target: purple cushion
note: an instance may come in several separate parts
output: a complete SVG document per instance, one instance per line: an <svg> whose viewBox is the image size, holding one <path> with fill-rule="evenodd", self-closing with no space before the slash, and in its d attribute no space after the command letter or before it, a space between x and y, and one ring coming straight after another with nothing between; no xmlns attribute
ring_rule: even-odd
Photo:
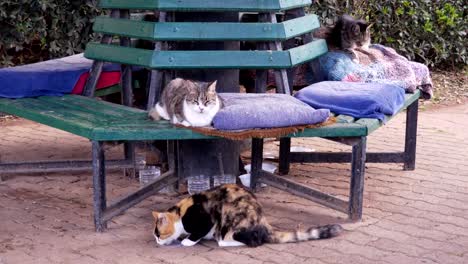
<svg viewBox="0 0 468 264"><path fill-rule="evenodd" d="M291 96L283 94L258 94L220 93L219 96L224 100L224 106L213 119L213 126L219 130L240 130L260 128L271 128L313 124L321 123L327 120L330 114L329 109L321 109L317 110Z"/></svg>

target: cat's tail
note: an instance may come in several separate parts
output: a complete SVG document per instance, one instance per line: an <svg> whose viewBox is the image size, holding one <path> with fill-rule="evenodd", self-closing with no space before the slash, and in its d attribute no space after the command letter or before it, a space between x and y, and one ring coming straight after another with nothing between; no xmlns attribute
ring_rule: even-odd
<svg viewBox="0 0 468 264"><path fill-rule="evenodd" d="M280 231L272 231L268 242L273 243L286 243L303 241L312 240L324 239L334 237L340 234L343 229L340 224L330 224L332 225L327 225L316 227L310 228L306 231L294 231L290 232Z"/></svg>

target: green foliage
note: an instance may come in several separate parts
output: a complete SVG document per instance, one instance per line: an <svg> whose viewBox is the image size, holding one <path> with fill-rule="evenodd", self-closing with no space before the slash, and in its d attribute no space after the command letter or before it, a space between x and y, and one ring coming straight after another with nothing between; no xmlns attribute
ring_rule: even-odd
<svg viewBox="0 0 468 264"><path fill-rule="evenodd" d="M426 0L407 1L403 0L356 0L352 1L338 0L321 0L312 6L311 11L319 15L325 25L332 25L338 16L344 13L350 14L356 17L363 18L373 23L373 42L393 47L401 54L412 60L418 61L433 67L443 68L447 66L461 68L468 64L467 43L467 32L468 28L467 13L467 5L465 0L432 1Z"/></svg>
<svg viewBox="0 0 468 264"><path fill-rule="evenodd" d="M30 63L52 58L61 57L81 52L93 36L91 33L92 19L100 13L97 9L95 0L2 0L0 3L0 67Z"/></svg>

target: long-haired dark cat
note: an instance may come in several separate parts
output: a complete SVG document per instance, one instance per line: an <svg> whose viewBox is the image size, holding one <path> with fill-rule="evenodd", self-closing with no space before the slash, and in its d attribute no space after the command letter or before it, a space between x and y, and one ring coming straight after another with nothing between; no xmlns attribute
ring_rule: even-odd
<svg viewBox="0 0 468 264"><path fill-rule="evenodd" d="M232 184L215 187L210 190L185 198L165 212L152 212L155 220L154 236L158 245L168 245L183 237L182 246L193 246L202 239L215 239L219 246L241 246L245 245L253 247L259 246L265 243L284 243L320 239L333 237L341 233L342 227L336 224L310 228L305 231L298 231L288 232L275 230L268 223L263 213L263 208L252 193L240 186Z"/></svg>
<svg viewBox="0 0 468 264"><path fill-rule="evenodd" d="M372 25L361 19L356 19L350 16L345 14L339 18L337 22L333 28L328 32L327 37L327 43L331 46L348 52L352 55L353 59L357 59L357 56L354 51L358 50L369 55L366 51L368 49L371 42L371 36L370 29Z"/></svg>
<svg viewBox="0 0 468 264"><path fill-rule="evenodd" d="M162 118L169 120L174 124L180 124L186 126L194 126L199 127L211 125L213 118L222 107L222 102L216 92L217 81L210 83L176 78L170 82L165 88L158 103L155 106L149 113L150 117L155 120Z"/></svg>

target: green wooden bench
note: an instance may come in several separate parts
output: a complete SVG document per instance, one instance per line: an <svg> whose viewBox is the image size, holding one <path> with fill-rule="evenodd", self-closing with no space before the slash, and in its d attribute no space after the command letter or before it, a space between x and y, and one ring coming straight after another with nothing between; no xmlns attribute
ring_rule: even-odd
<svg viewBox="0 0 468 264"><path fill-rule="evenodd" d="M104 231L107 221L166 186L178 182L176 153L178 140L212 139L184 128L177 128L164 121L155 122L148 119L146 111L132 108L131 65L138 65L152 69L148 106L153 105L161 91L166 69L183 69L206 68L218 69L231 68L246 68L257 69L256 91L263 92L266 86L266 69L276 69L278 92L290 93L287 69L311 60L327 52L325 40L311 39L309 33L319 26L317 15L304 15L303 8L311 4L311 0L267 1L233 0L227 2L215 0L158 0L102 0L99 7L113 10L109 17L98 17L93 30L104 34L101 43L89 43L84 56L95 60L83 96L70 95L62 97L42 97L13 100L0 98L0 111L21 117L90 139L92 147L94 218L96 231ZM366 158L366 136L380 126L379 121L367 119L353 120L348 117L337 117L339 122L333 125L306 130L300 133L289 135L281 139L280 162L280 172L287 173L290 162L322 162L327 161L352 162L350 201L344 201L261 170L263 142L261 138L253 138L252 155L252 187L262 182L312 200L348 214L351 219L360 219L362 214L362 192L364 184L364 166ZM106 161L103 146L103 142L115 140L129 142L144 140L160 140L168 142L169 171L163 174L160 179L110 204L106 200L106 167L119 166L132 167L133 157L131 144L127 145L127 158L123 161ZM195 11L220 11L259 12L260 23L218 23L170 22L166 12ZM103 60L122 64L122 83L123 105L112 104L93 98L96 84L101 71ZM404 153L392 154L380 153L367 155L367 162L404 162L408 169L414 168L414 151L415 147L418 93L407 96L405 107L409 105L406 148ZM254 40L259 42L257 51L183 51L165 50L164 42L181 40L200 41ZM289 153L290 137L322 137L353 145L352 153L327 154L318 157L314 154ZM129 21L131 9L160 10L158 22ZM146 39L156 42L155 50L144 50L130 47L130 38ZM282 41L304 34L307 44L287 50L282 50ZM275 13L281 11L298 13L299 17L277 24ZM120 36L120 45L111 44L113 36ZM0 164L0 168L10 164Z"/></svg>

